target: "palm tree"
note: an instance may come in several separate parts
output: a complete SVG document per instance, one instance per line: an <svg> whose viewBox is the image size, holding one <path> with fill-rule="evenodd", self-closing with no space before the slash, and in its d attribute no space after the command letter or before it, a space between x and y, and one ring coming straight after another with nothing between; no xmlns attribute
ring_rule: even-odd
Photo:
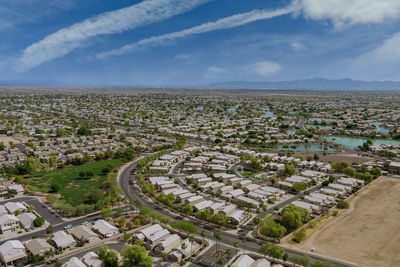
<svg viewBox="0 0 400 267"><path fill-rule="evenodd" d="M55 254L54 250L52 249L48 249L50 250L46 250L44 253L45 260L46 259L52 258Z"/></svg>
<svg viewBox="0 0 400 267"><path fill-rule="evenodd" d="M246 247L245 246L246 242L246 238L244 237L243 236L242 241L244 249L244 254L246 254Z"/></svg>
<svg viewBox="0 0 400 267"><path fill-rule="evenodd" d="M220 232L216 230L215 232L214 230L214 237L216 240L216 253L218 249L218 243L222 238L222 236Z"/></svg>
<svg viewBox="0 0 400 267"><path fill-rule="evenodd" d="M191 235L187 238L189 238L189 240L191 247L191 251L190 255L192 255L193 251L192 253L192 245L194 241L194 237Z"/></svg>
<svg viewBox="0 0 400 267"><path fill-rule="evenodd" d="M206 231L204 230L202 230L201 235L204 239L207 235Z"/></svg>

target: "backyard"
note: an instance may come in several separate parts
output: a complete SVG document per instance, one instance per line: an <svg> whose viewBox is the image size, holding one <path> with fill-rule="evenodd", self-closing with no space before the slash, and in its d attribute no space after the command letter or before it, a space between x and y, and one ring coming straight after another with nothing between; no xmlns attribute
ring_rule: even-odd
<svg viewBox="0 0 400 267"><path fill-rule="evenodd" d="M45 172L36 173L30 176L25 176L29 181L28 185L30 190L35 192L56 193L63 195L64 202L70 204L75 207L86 202L90 194L97 189L101 189L103 184L107 179L111 179L114 185L115 183L116 185L117 169L124 164L124 159L115 159L92 162L77 166L66 167ZM59 188L58 192L54 192L53 188L55 184ZM104 171L108 168L108 172Z"/></svg>

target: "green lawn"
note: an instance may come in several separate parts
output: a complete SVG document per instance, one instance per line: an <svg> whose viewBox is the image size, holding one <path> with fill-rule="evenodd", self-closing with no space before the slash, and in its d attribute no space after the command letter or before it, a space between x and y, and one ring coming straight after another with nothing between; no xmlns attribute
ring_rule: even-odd
<svg viewBox="0 0 400 267"><path fill-rule="evenodd" d="M38 191L48 193L52 184L56 183L60 185L62 189L58 192L64 194L64 201L74 206L82 204L87 200L89 195L94 189L101 188L102 184L106 179L111 178L116 182L117 168L124 164L124 159L114 159L112 160L107 160L88 163L77 166L66 167L61 169L57 169L46 172L36 173L28 178L29 182L29 187L31 191ZM89 171L93 172L94 176L89 179L79 177L79 172L86 172ZM103 169L109 164L111 165L116 169L114 171L107 174L102 173Z"/></svg>

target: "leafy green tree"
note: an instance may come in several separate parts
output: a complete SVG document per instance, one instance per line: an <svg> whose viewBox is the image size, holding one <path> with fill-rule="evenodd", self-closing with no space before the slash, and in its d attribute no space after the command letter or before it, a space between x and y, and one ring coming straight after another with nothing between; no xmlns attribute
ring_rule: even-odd
<svg viewBox="0 0 400 267"><path fill-rule="evenodd" d="M198 230L197 226L188 222L184 221L175 221L175 222L171 224L171 227L175 228L173 229L178 229L179 231L183 231L189 234L196 234Z"/></svg>
<svg viewBox="0 0 400 267"><path fill-rule="evenodd" d="M129 245L122 249L121 253L122 261L122 266L125 267L149 267L153 266L153 257L149 256L146 250L143 246L141 246L134 244L136 245Z"/></svg>
<svg viewBox="0 0 400 267"><path fill-rule="evenodd" d="M284 235L286 232L286 228L281 225L280 224L275 222L273 218L269 215L266 215L259 225L259 232L263 235L273 238L281 239Z"/></svg>
<svg viewBox="0 0 400 267"><path fill-rule="evenodd" d="M350 167L346 167L348 168L343 169L343 173L344 173L349 176L351 177L355 177L356 173L357 173L355 169Z"/></svg>
<svg viewBox="0 0 400 267"><path fill-rule="evenodd" d="M35 227L41 227L45 222L45 221L44 217L37 217L36 219L35 217L34 223L33 221Z"/></svg>
<svg viewBox="0 0 400 267"><path fill-rule="evenodd" d="M60 191L61 187L60 184L56 183L52 183L54 184L51 184L50 188L50 192L52 193L56 193Z"/></svg>
<svg viewBox="0 0 400 267"><path fill-rule="evenodd" d="M382 170L378 167L373 168L370 172L370 173L376 177L378 177L382 175Z"/></svg>
<svg viewBox="0 0 400 267"><path fill-rule="evenodd" d="M262 244L259 249L259 252L264 255L267 255L275 259L275 258L280 259L283 257L284 251L284 250L277 245L269 242Z"/></svg>
<svg viewBox="0 0 400 267"><path fill-rule="evenodd" d="M297 229L303 225L302 221L301 216L299 213L291 211L284 211L282 215L281 224L289 231L291 231Z"/></svg>
<svg viewBox="0 0 400 267"><path fill-rule="evenodd" d="M286 164L285 167L285 173L287 176L291 176L295 174L296 170L294 166L290 164Z"/></svg>
<svg viewBox="0 0 400 267"><path fill-rule="evenodd" d="M349 203L347 201L343 200L339 200L337 203L337 207L340 209L348 209L349 207Z"/></svg>
<svg viewBox="0 0 400 267"><path fill-rule="evenodd" d="M294 263L301 265L305 267L309 266L311 260L309 256L304 256L292 255L294 256L290 256L289 259L291 261Z"/></svg>
<svg viewBox="0 0 400 267"><path fill-rule="evenodd" d="M301 231L303 230L296 232L294 235L292 240L297 243L299 243L306 239L307 235L306 235L305 231Z"/></svg>
<svg viewBox="0 0 400 267"><path fill-rule="evenodd" d="M113 210L109 208L104 208L106 209L101 210L100 215L104 218L108 218L113 216L114 215Z"/></svg>
<svg viewBox="0 0 400 267"><path fill-rule="evenodd" d="M95 204L100 201L104 197L104 193L103 191L99 189L96 189L94 190L90 193L88 198L90 203Z"/></svg>
<svg viewBox="0 0 400 267"><path fill-rule="evenodd" d="M187 215L189 215L193 214L193 207L189 204L185 204L187 205L183 206L182 211L184 213Z"/></svg>
<svg viewBox="0 0 400 267"><path fill-rule="evenodd" d="M118 255L117 251L110 249L106 246L101 246L98 252L99 259L102 261L104 267L118 267Z"/></svg>

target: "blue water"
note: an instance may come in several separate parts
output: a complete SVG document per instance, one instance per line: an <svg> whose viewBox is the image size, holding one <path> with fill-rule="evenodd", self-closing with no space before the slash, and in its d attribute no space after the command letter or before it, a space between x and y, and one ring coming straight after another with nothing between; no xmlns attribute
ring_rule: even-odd
<svg viewBox="0 0 400 267"><path fill-rule="evenodd" d="M342 145L351 148L356 148L360 145L364 145L362 144L368 140L368 139L363 138L349 137L329 136L324 136L325 139ZM372 139L373 144L397 145L400 145L400 140L382 139Z"/></svg>
<svg viewBox="0 0 400 267"><path fill-rule="evenodd" d="M388 132L391 130L380 126L384 123L380 122L376 122L378 123L372 123L371 125L375 127L377 132L382 133Z"/></svg>
<svg viewBox="0 0 400 267"><path fill-rule="evenodd" d="M228 109L228 112L231 113L235 113L236 112L238 108L242 106L241 104L238 104Z"/></svg>
<svg viewBox="0 0 400 267"><path fill-rule="evenodd" d="M270 111L270 110L269 106L265 106L264 108L263 106L263 111L265 112L263 116L263 117L267 118L271 118L274 117L274 113Z"/></svg>
<svg viewBox="0 0 400 267"><path fill-rule="evenodd" d="M204 109L204 107L202 106L200 106L195 109L198 111L203 111Z"/></svg>
<svg viewBox="0 0 400 267"><path fill-rule="evenodd" d="M294 135L296 132L296 130L287 130L287 134L292 135Z"/></svg>

